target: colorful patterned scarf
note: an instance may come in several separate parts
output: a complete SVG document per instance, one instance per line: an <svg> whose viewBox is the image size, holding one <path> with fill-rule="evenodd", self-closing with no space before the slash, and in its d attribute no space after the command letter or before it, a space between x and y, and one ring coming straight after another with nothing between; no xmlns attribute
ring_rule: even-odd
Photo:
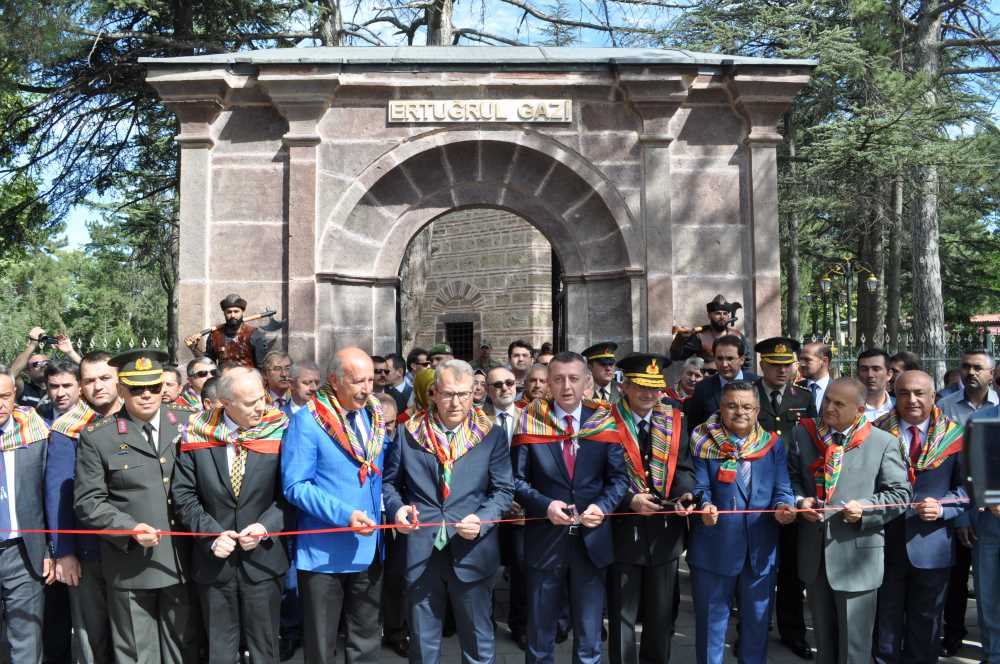
<svg viewBox="0 0 1000 664"><path fill-rule="evenodd" d="M717 481L729 484L736 480L739 461L752 461L766 455L778 439L776 434L766 431L757 423L738 448L723 425L719 414L715 413L704 423L695 428L691 435L691 449L694 456L703 459L724 459L717 474Z"/></svg>
<svg viewBox="0 0 1000 664"><path fill-rule="evenodd" d="M366 441L359 440L357 435L347 421L347 411L339 402L331 386L325 384L307 405L316 422L359 466L359 481L363 487L370 472L380 476L380 470L377 465L377 461L383 447L385 435L384 417L380 403L374 395L369 395L366 406L372 420Z"/></svg>
<svg viewBox="0 0 1000 664"><path fill-rule="evenodd" d="M911 483L915 482L916 473L937 468L950 456L963 450L963 427L958 423L946 417L938 407L934 405L930 417L930 426L923 442L916 465L912 463L909 449L904 444L899 420L895 408L875 422L875 426L893 435L899 440L904 459L906 459Z"/></svg>
<svg viewBox="0 0 1000 664"><path fill-rule="evenodd" d="M802 420L800 423L810 437L819 455L809 468L814 477L816 495L818 499L827 502L831 500L842 470L843 458L847 452L860 446L868 436L871 430L871 424L862 413L855 421L846 434L848 445L836 445L833 441L834 431L830 430L821 420L811 418Z"/></svg>
<svg viewBox="0 0 1000 664"><path fill-rule="evenodd" d="M43 418L31 407L15 407L6 423L4 432L0 438L0 452L10 451L20 447L26 446L48 439L49 430Z"/></svg>
<svg viewBox="0 0 1000 664"><path fill-rule="evenodd" d="M277 401L274 397L272 393L269 389L265 389L265 401L267 405L274 405ZM280 397L284 402L286 404L291 401L291 391L286 389L286 392Z"/></svg>
<svg viewBox="0 0 1000 664"><path fill-rule="evenodd" d="M608 405L603 402L585 399L582 404L584 408L590 408L595 410L588 419L580 425L580 429L571 436L565 431L564 424L555 417L552 403L543 399L536 399L524 408L515 428L512 440L512 445L547 443L562 441L572 437L578 440L590 440L608 443L621 443L616 428L615 419Z"/></svg>
<svg viewBox="0 0 1000 664"><path fill-rule="evenodd" d="M440 465L440 488L442 501L446 500L450 494L450 484L454 463L483 440L488 434L493 425L493 421L482 409L473 407L467 418L457 429L453 447L449 449L446 430L432 413L427 410L417 412L405 424L407 431L411 434L422 449L436 457Z"/></svg>
<svg viewBox="0 0 1000 664"><path fill-rule="evenodd" d="M224 411L222 407L209 411L203 411L192 415L187 424L181 427L182 431L180 450L186 452L214 447L223 447L231 444L255 452L266 454L279 454L282 439L290 421L279 409L271 409L265 412L260 423L241 432L232 430L225 424Z"/></svg>
<svg viewBox="0 0 1000 664"><path fill-rule="evenodd" d="M691 396L684 391L680 382L679 382L672 387L669 387L664 391L664 395L680 403L683 403Z"/></svg>
<svg viewBox="0 0 1000 664"><path fill-rule="evenodd" d="M202 410L202 403L200 395L190 384L186 384L182 391L179 395L175 402L176 405L186 408L194 409L196 411Z"/></svg>
<svg viewBox="0 0 1000 664"><path fill-rule="evenodd" d="M626 399L621 399L612 409L627 461L626 465L633 493L654 493L666 499L671 486L679 453L680 440L683 424L682 419L683 415L680 411L665 404L657 404L652 411L650 431L651 435L651 457L649 470L653 486L649 487L646 480L646 475L638 442L638 427Z"/></svg>
<svg viewBox="0 0 1000 664"><path fill-rule="evenodd" d="M50 431L60 433L73 440L77 440L81 431L88 425L101 417L86 402L81 399L65 413L54 421L51 427Z"/></svg>

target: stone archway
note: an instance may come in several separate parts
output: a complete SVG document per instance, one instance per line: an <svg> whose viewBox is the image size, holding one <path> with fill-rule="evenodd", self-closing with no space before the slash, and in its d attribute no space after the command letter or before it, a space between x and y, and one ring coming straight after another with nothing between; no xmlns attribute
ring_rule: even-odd
<svg viewBox="0 0 1000 664"><path fill-rule="evenodd" d="M396 347L396 276L408 243L427 223L451 210L484 206L505 209L531 222L545 235L562 262L566 286L568 345L576 349L601 338L617 341L627 350L642 345L637 333L642 321L636 320L631 306L644 277L632 214L606 177L572 152L544 136L524 131L439 131L426 134L382 156L360 175L327 221L320 237L317 302L320 324L318 350L322 357L342 345L355 344L380 350Z"/></svg>

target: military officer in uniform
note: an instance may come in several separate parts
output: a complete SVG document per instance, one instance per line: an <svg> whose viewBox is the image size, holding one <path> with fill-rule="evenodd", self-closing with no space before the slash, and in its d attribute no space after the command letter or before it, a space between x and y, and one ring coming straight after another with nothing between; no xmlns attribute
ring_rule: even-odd
<svg viewBox="0 0 1000 664"><path fill-rule="evenodd" d="M209 335L204 352L200 349L201 333L192 334L184 339L184 343L196 357L206 356L210 358L219 366L227 362L235 362L250 368L262 368L264 363L264 358L268 351L269 343L264 332L260 328L242 321L247 304L246 300L235 293L230 293L219 303L227 322L216 327Z"/></svg>
<svg viewBox="0 0 1000 664"><path fill-rule="evenodd" d="M585 349L581 354L588 360L588 365L594 381L594 398L609 404L617 402L621 396L619 387L615 379L615 353L619 345L612 342L600 342Z"/></svg>
<svg viewBox="0 0 1000 664"><path fill-rule="evenodd" d="M125 352L111 359L110 364L118 370L118 392L125 405L121 411L85 428L79 437L75 477L74 506L81 528L132 531L132 535L103 536L101 543L101 564L108 587L108 602L115 661L147 664L196 662L200 633L185 570L189 554L188 538L163 536L159 532L179 529L170 500L170 485L180 428L185 423L191 412L161 401L163 352L143 349Z"/></svg>
<svg viewBox="0 0 1000 664"><path fill-rule="evenodd" d="M800 419L817 417L810 391L793 385L791 379L801 344L789 338L773 337L760 342L753 348L759 357L762 377L755 382L761 409L758 414L758 422L765 431L776 433L785 440ZM790 650L802 659L813 660L813 653L806 639L806 628L803 610L804 585L798 577L798 542L797 525L792 523L782 527L779 532L779 564L775 602L776 619L781 641Z"/></svg>

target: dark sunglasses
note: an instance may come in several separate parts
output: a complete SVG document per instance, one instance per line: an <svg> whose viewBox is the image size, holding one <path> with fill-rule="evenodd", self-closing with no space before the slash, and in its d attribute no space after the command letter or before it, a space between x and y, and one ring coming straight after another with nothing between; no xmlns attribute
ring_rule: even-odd
<svg viewBox="0 0 1000 664"><path fill-rule="evenodd" d="M44 361L38 361L32 362L28 365L32 368L39 368L47 366L48 362L43 360Z"/></svg>
<svg viewBox="0 0 1000 664"><path fill-rule="evenodd" d="M717 374L718 373L718 369L705 368L702 373L706 376L713 376Z"/></svg>
<svg viewBox="0 0 1000 664"><path fill-rule="evenodd" d="M189 377L205 378L209 376L218 376L218 372L217 368L212 370L207 370L197 371L190 374L189 373Z"/></svg>
<svg viewBox="0 0 1000 664"><path fill-rule="evenodd" d="M376 369L375 368L374 373L387 375L391 372L390 371L389 369Z"/></svg>
<svg viewBox="0 0 1000 664"><path fill-rule="evenodd" d="M431 365L431 363L429 360L422 362L414 362L413 364L424 367L427 367Z"/></svg>
<svg viewBox="0 0 1000 664"><path fill-rule="evenodd" d="M148 391L152 394L160 394L163 386L161 382L153 385L135 386L128 386L129 393L133 396L140 396Z"/></svg>
<svg viewBox="0 0 1000 664"><path fill-rule="evenodd" d="M499 390L505 387L509 388L515 386L516 382L509 379L504 381L497 381L490 384L494 389Z"/></svg>

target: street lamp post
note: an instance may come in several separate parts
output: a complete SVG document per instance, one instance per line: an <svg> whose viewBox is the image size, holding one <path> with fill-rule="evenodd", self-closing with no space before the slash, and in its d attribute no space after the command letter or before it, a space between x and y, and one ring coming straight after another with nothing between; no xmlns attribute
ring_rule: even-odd
<svg viewBox="0 0 1000 664"><path fill-rule="evenodd" d="M865 281L866 288L869 294L875 293L879 284L879 280L873 272L851 256L845 256L842 263L834 263L820 279L820 286L824 293L829 293L833 290L834 302L835 332L835 337L838 343L840 342L840 324L838 307L839 297L833 287L833 276L843 277L846 289L846 313L847 319L846 346L853 349L852 321L853 277L856 272L860 272L869 274Z"/></svg>

